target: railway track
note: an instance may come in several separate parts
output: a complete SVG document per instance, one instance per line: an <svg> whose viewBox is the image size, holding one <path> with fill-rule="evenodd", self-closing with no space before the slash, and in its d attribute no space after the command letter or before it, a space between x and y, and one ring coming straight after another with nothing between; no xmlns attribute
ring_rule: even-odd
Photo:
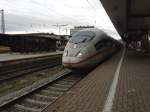
<svg viewBox="0 0 150 112"><path fill-rule="evenodd" d="M55 100L67 91L76 83L81 79L83 75L72 74L71 72L72 71L62 72L61 76L55 78L48 83L45 84L38 88L37 88L33 91L31 91L14 100L11 101L0 105L0 108L1 112L41 112L46 109L46 107L53 103Z"/></svg>
<svg viewBox="0 0 150 112"><path fill-rule="evenodd" d="M61 64L61 56L57 56L53 57L47 57L44 59L45 58L41 59L32 61L20 63L18 64L11 65L0 67L0 82L3 82L9 79L22 75L30 73L44 69L51 67L53 67Z"/></svg>

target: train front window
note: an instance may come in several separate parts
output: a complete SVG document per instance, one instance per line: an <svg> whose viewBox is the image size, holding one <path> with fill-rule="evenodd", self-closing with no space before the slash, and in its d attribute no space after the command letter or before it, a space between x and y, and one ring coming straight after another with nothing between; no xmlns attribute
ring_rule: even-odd
<svg viewBox="0 0 150 112"><path fill-rule="evenodd" d="M76 34L71 37L73 38L70 38L69 42L77 44L78 43L88 42L89 41L93 39L96 35L94 32L90 31L82 31L78 33L76 33Z"/></svg>

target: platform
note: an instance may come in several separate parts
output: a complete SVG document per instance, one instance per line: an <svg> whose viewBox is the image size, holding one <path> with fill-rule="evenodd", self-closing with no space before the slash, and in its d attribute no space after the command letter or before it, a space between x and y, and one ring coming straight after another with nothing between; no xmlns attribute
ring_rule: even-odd
<svg viewBox="0 0 150 112"><path fill-rule="evenodd" d="M61 54L64 52L60 51L55 52L43 53L31 53L27 54L15 53L0 53L0 62L10 61L17 60L25 59L34 58L40 57L54 55Z"/></svg>
<svg viewBox="0 0 150 112"><path fill-rule="evenodd" d="M65 94L57 100L44 111L47 112L150 112L150 73L150 57L137 54L133 54L132 52L126 51L124 56L123 54L122 56L122 52L121 52L117 54L107 61L100 65L90 73L83 79L72 88ZM122 64L121 62L122 59Z"/></svg>

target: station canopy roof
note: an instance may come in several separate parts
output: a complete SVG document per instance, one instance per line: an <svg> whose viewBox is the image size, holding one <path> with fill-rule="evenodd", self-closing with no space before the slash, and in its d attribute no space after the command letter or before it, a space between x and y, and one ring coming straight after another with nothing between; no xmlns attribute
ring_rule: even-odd
<svg viewBox="0 0 150 112"><path fill-rule="evenodd" d="M150 0L100 0L103 6L110 18L115 27L122 38L123 38L125 34L127 34L134 33L135 35L140 32L147 31L150 29Z"/></svg>

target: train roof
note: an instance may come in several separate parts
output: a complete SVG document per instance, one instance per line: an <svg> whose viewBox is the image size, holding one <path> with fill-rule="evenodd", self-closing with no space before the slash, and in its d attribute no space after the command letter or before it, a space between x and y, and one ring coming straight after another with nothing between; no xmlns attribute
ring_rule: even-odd
<svg viewBox="0 0 150 112"><path fill-rule="evenodd" d="M81 30L78 32L83 31L91 31L96 33L97 35L97 33L106 34L105 32L97 28L88 28L86 29Z"/></svg>
<svg viewBox="0 0 150 112"><path fill-rule="evenodd" d="M87 31L88 33L88 31L91 32L95 33L97 37L98 36L100 37L98 38L105 39L103 38L108 39L112 38L110 39L118 41L115 39L110 35L102 30L98 28L86 28L88 29L84 29L79 31L72 35L72 37L75 36L81 32L85 31L86 32ZM106 36L101 36L101 35L105 35ZM91 33L89 33L89 34L90 34Z"/></svg>

